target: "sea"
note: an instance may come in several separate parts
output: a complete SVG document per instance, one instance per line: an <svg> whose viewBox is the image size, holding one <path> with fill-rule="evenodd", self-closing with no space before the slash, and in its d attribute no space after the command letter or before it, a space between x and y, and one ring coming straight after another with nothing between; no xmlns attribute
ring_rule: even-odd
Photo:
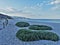
<svg viewBox="0 0 60 45"><path fill-rule="evenodd" d="M60 23L60 19L31 19L28 21L33 22L44 22L55 23Z"/></svg>

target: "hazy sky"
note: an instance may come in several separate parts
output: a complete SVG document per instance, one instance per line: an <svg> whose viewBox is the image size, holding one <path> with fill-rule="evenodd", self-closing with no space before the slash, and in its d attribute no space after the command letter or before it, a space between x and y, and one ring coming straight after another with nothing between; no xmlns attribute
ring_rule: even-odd
<svg viewBox="0 0 60 45"><path fill-rule="evenodd" d="M0 0L0 13L7 14L11 16L18 16L30 18L41 18L48 19L46 18L51 19L60 19L60 0Z"/></svg>

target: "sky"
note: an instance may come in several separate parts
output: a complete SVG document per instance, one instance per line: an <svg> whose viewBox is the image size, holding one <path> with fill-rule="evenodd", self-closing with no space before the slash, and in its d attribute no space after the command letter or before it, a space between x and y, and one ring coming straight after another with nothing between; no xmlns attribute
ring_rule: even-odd
<svg viewBox="0 0 60 45"><path fill-rule="evenodd" d="M10 16L17 16L29 18L38 19L60 19L60 0L0 0L0 13L9 15Z"/></svg>

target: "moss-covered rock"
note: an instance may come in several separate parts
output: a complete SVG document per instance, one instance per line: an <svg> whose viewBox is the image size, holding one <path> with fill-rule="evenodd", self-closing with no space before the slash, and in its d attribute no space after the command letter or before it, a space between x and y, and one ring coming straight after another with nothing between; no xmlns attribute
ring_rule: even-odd
<svg viewBox="0 0 60 45"><path fill-rule="evenodd" d="M44 31L46 32L42 31L34 31L25 29L21 29L16 33L16 37L21 40L24 41L36 41L41 40L45 40L58 41L59 40L59 36L56 34L52 32L48 32Z"/></svg>
<svg viewBox="0 0 60 45"><path fill-rule="evenodd" d="M28 28L30 29L35 30L52 30L52 27L44 25L32 25Z"/></svg>
<svg viewBox="0 0 60 45"><path fill-rule="evenodd" d="M16 26L21 27L28 27L30 24L26 22L18 22L17 21Z"/></svg>

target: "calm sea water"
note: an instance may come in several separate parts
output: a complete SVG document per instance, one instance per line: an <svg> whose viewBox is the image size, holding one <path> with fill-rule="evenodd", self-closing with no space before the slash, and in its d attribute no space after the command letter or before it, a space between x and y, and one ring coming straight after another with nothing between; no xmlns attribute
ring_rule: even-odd
<svg viewBox="0 0 60 45"><path fill-rule="evenodd" d="M25 21L36 22L45 22L56 23L60 23L60 19L32 19L21 17L12 17L16 20L14 21Z"/></svg>
<svg viewBox="0 0 60 45"><path fill-rule="evenodd" d="M60 23L60 19L30 19L31 22L45 22L56 23Z"/></svg>

